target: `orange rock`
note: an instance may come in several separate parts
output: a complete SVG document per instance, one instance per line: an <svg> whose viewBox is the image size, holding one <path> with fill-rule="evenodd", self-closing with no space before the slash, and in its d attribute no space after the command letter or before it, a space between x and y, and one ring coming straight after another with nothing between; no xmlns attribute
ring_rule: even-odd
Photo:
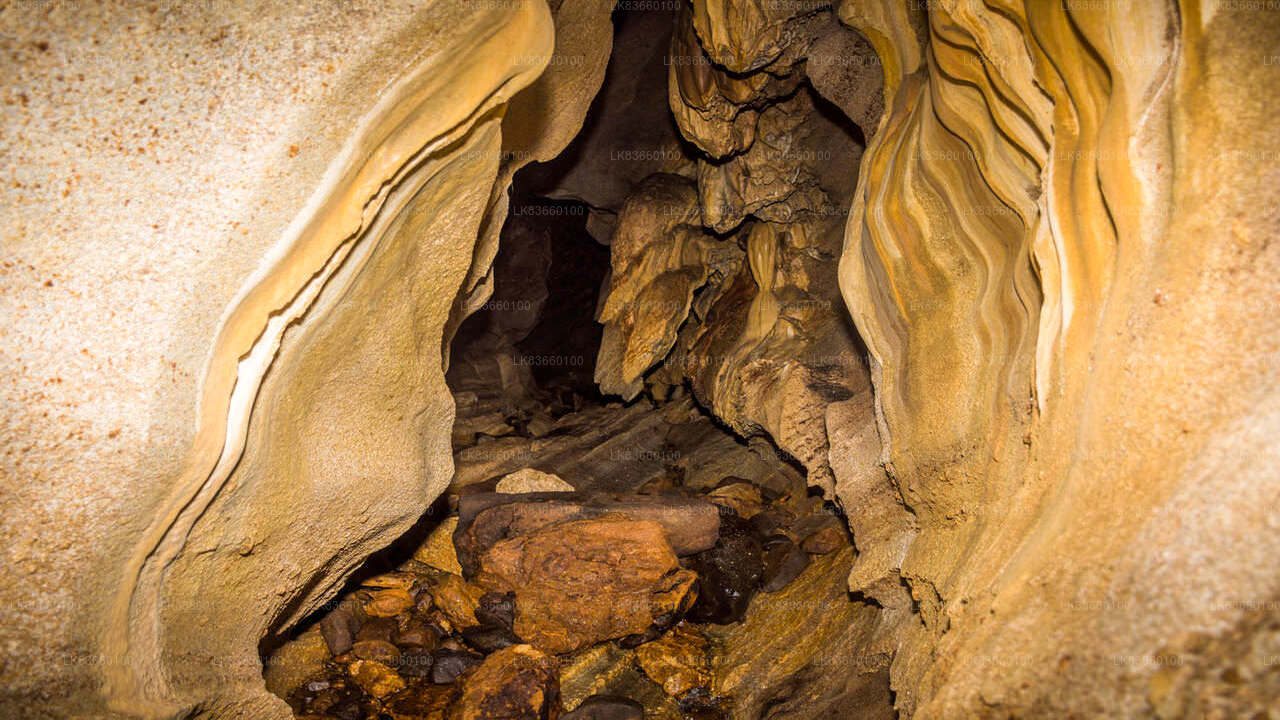
<svg viewBox="0 0 1280 720"><path fill-rule="evenodd" d="M355 660L349 667L349 672L357 684L368 694L378 698L382 698L402 690L406 687L405 681L391 668L380 662L368 660Z"/></svg>
<svg viewBox="0 0 1280 720"><path fill-rule="evenodd" d="M708 493L707 498L712 503L732 509L742 519L749 519L760 513L764 508L764 503L760 490L749 482L735 482L715 489Z"/></svg>
<svg viewBox="0 0 1280 720"><path fill-rule="evenodd" d="M697 687L707 687L711 680L708 653L708 640L688 623L681 623L657 640L640 645L636 651L636 659L642 670L650 679L659 684L668 695L677 697Z"/></svg>
<svg viewBox="0 0 1280 720"><path fill-rule="evenodd" d="M412 608L415 604L415 600L408 590L402 587L378 590L372 593L370 598L364 605L365 612L372 617L393 617Z"/></svg>
<svg viewBox="0 0 1280 720"><path fill-rule="evenodd" d="M351 651L357 658L375 661L392 666L400 658L401 652L395 645L383 640L367 640L354 643Z"/></svg>
<svg viewBox="0 0 1280 720"><path fill-rule="evenodd" d="M436 607L443 611L453 628L462 629L478 625L474 612L484 592L483 588L467 582L459 576L449 573L439 573L431 580L428 590Z"/></svg>
<svg viewBox="0 0 1280 720"><path fill-rule="evenodd" d="M842 532L836 527L828 526L806 538L801 545L802 549L811 554L826 554L834 551L846 544L846 540Z"/></svg>
<svg viewBox="0 0 1280 720"><path fill-rule="evenodd" d="M515 632L520 638L549 653L564 653L601 641L644 632L663 614L684 605L693 585L693 573L680 568L661 524L650 520L632 520L614 513L593 519L570 521L498 542L481 559L477 585L499 592L514 592L516 597Z"/></svg>
<svg viewBox="0 0 1280 720"><path fill-rule="evenodd" d="M526 645L515 645L495 652L487 657L482 664L461 678L461 696L448 712L447 720L545 720L559 715L560 707L558 676L558 664L554 658Z"/></svg>

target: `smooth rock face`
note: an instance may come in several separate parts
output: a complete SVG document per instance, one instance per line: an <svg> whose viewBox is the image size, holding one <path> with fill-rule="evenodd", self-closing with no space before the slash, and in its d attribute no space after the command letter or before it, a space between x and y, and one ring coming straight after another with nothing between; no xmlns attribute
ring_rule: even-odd
<svg viewBox="0 0 1280 720"><path fill-rule="evenodd" d="M572 711L561 716L561 720L644 720L644 707L636 701L626 698L604 695L596 695L588 698Z"/></svg>
<svg viewBox="0 0 1280 720"><path fill-rule="evenodd" d="M646 631L661 616L674 612L691 590L695 577L681 568L660 524L646 520L632 520L619 515L607 515L596 519L569 521L496 543L480 559L476 583L499 592L514 592L516 600L515 632L523 640L549 653L563 653L597 642Z"/></svg>
<svg viewBox="0 0 1280 720"><path fill-rule="evenodd" d="M0 715L133 713L236 712L261 718L286 716L284 704L263 689L256 647L264 636L314 611L364 557L405 531L450 476L449 426L453 407L441 375L443 326L468 268L502 152L498 109L537 77L553 50L553 22L543 3L414 3L394 8L362 2L191 4L160 12L128 0L72 9L23 3L3 12L4 137L4 167L17 169L3 184L6 307L18 309L0 328L0 344L9 349L3 406L6 452L0 537L25 550L8 558L4 594ZM445 152L418 154L433 142Z"/></svg>

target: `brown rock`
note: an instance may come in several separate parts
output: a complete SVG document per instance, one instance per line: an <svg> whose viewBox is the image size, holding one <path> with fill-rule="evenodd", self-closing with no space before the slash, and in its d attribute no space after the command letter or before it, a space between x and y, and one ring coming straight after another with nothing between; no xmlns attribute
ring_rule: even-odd
<svg viewBox="0 0 1280 720"><path fill-rule="evenodd" d="M485 590L464 580L460 576L449 573L441 573L432 579L428 588L434 603L447 617L453 628L464 629L478 624L474 613Z"/></svg>
<svg viewBox="0 0 1280 720"><path fill-rule="evenodd" d="M355 642L376 640L389 642L398 630L398 625L393 618L371 618L359 628L354 638Z"/></svg>
<svg viewBox="0 0 1280 720"><path fill-rule="evenodd" d="M389 698L384 702L383 709L394 720L443 720L448 708L455 699L456 688L449 686L438 686L427 684L415 684Z"/></svg>
<svg viewBox="0 0 1280 720"><path fill-rule="evenodd" d="M400 658L401 652L394 644L381 640L366 640L353 643L352 652L359 659L376 661L391 666L395 665Z"/></svg>
<svg viewBox="0 0 1280 720"><path fill-rule="evenodd" d="M408 590L402 587L397 587L375 591L364 605L365 612L372 617L393 617L414 607L415 600Z"/></svg>
<svg viewBox="0 0 1280 720"><path fill-rule="evenodd" d="M745 520L752 518L764 509L764 502L758 487L746 482L734 482L717 488L708 493L707 499L714 504L732 509L740 517Z"/></svg>
<svg viewBox="0 0 1280 720"><path fill-rule="evenodd" d="M355 618L346 608L340 607L324 617L319 624L320 630L331 654L336 656L351 650L355 635L359 628Z"/></svg>
<svg viewBox="0 0 1280 720"><path fill-rule="evenodd" d="M692 626L686 623L681 623L655 641L639 646L636 651L637 662L646 675L661 686L668 695L678 697L696 688L707 688L711 680L708 652L708 640Z"/></svg>
<svg viewBox="0 0 1280 720"><path fill-rule="evenodd" d="M806 538L801 545L802 549L806 552L817 555L833 552L848 544L844 534L837 528L833 526L828 526Z"/></svg>
<svg viewBox="0 0 1280 720"><path fill-rule="evenodd" d="M662 527L668 543L675 553L682 556L702 551L713 546L718 536L720 520L716 506L704 500L670 495L642 496L576 492L572 493L539 493L523 495L518 499L499 493L476 493L465 495L459 501L459 520L454 539L460 563L468 573L473 573L481 555L500 540L528 533L565 521L599 517L608 513L616 513L631 519L654 521Z"/></svg>
<svg viewBox="0 0 1280 720"><path fill-rule="evenodd" d="M440 636L437 630L424 621L415 617L409 620L393 634L393 644L403 648L411 648L431 650L438 646Z"/></svg>
<svg viewBox="0 0 1280 720"><path fill-rule="evenodd" d="M435 684L449 684L455 682L461 674L470 668L478 664L483 660L483 656L463 649L443 648L432 653L432 660L429 670L430 681Z"/></svg>
<svg viewBox="0 0 1280 720"><path fill-rule="evenodd" d="M361 582L361 587L376 589L401 589L412 592L415 587L421 583L422 577L411 572L394 571L369 578Z"/></svg>
<svg viewBox="0 0 1280 720"><path fill-rule="evenodd" d="M548 652L563 653L600 641L646 631L658 618L683 605L692 585L693 573L680 568L661 525L650 520L632 520L615 513L594 519L571 521L498 542L482 557L476 583L499 592L514 591L516 599L515 633L522 639Z"/></svg>
<svg viewBox="0 0 1280 720"><path fill-rule="evenodd" d="M785 535L777 534L765 542L761 589L766 593L775 592L784 588L802 572L809 564L809 555Z"/></svg>
<svg viewBox="0 0 1280 720"><path fill-rule="evenodd" d="M548 720L558 714L559 702L557 673L558 669L555 659L527 645L516 645L496 652L486 658L482 664L463 678L460 698L448 711L447 720Z"/></svg>
<svg viewBox="0 0 1280 720"><path fill-rule="evenodd" d="M357 684L368 694L378 698L382 698L402 690L406 687L405 681L391 668L380 662L368 660L355 660L349 667L350 674Z"/></svg>
<svg viewBox="0 0 1280 720"><path fill-rule="evenodd" d="M574 710L562 716L560 720L644 720L644 708L639 702L623 697L604 695L596 695L586 699Z"/></svg>

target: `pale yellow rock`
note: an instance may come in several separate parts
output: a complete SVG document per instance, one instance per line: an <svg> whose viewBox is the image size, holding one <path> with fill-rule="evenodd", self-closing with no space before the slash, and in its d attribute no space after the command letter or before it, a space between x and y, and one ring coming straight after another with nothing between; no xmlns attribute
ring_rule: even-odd
<svg viewBox="0 0 1280 720"><path fill-rule="evenodd" d="M497 484L495 488L496 492L513 494L543 492L571 492L575 490L573 486L556 475L539 471L531 468L525 468L504 476Z"/></svg>
<svg viewBox="0 0 1280 720"><path fill-rule="evenodd" d="M318 627L314 627L278 648L264 665L263 676L268 690L274 694L283 697L287 696L313 676L320 674L331 657L329 650Z"/></svg>
<svg viewBox="0 0 1280 720"><path fill-rule="evenodd" d="M460 576L462 571L453 542L453 534L459 519L455 516L451 516L442 521L429 535L426 541L415 552L413 558L420 562L437 569Z"/></svg>
<svg viewBox="0 0 1280 720"><path fill-rule="evenodd" d="M21 447L22 464L0 472L6 502L0 532L11 547L30 548L20 562L4 563L7 588L43 588L4 595L0 639L0 716L172 716L231 706L244 717L287 718L292 713L263 687L257 643L318 609L368 555L406 531L449 480L451 401L441 373L443 329L468 267L497 171L505 103L539 75L553 51L552 20L544 2L402 4L321 1L303 6L261 1L180 4L158 14L131 0L114 0L73 8L19 2L1 12L4 164L19 173L0 184L6 269L6 306L25 308L0 324L8 377L1 391L5 451Z"/></svg>

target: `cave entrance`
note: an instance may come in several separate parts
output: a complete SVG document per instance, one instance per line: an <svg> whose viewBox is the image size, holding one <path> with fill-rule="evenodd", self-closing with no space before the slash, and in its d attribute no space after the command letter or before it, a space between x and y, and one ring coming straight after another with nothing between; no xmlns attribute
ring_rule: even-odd
<svg viewBox="0 0 1280 720"><path fill-rule="evenodd" d="M729 71L707 58L683 6L674 10L614 11L614 54L578 137L555 160L516 172L492 270L492 296L454 334L447 378L456 406L453 481L416 529L356 575L345 592L266 662L268 686L304 717L383 718L489 717L475 708L502 706L511 718L723 719L895 718L885 653L868 654L881 608L846 590L855 550L832 486L823 412L868 390L863 350L842 309L835 274L842 228L839 200L851 195L864 136L847 109L851 93L830 78L812 76L798 47L761 73ZM810 46L855 41L826 7L794 26ZM706 108L737 102L733 117Z"/></svg>

